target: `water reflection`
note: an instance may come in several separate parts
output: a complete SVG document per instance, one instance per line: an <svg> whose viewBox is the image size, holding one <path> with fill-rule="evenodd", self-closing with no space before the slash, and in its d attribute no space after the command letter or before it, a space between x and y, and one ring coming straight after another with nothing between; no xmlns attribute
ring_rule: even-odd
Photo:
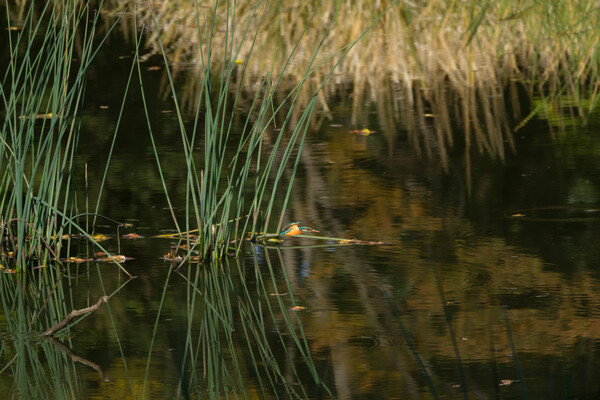
<svg viewBox="0 0 600 400"><path fill-rule="evenodd" d="M450 226L445 216L429 228L406 230L395 243L379 246L310 247L310 240L292 237L276 248L248 248L247 256L221 264L177 266L157 260L170 241L157 239L122 243L125 254L138 247L139 259L126 262L129 271L140 277L122 286L123 276L116 267L81 263L77 276L70 272L72 299L95 298L106 291L112 293L108 306L68 329L67 337L75 354L104 370L106 382L91 368L71 366L83 382L78 390L87 395L158 396L222 396L227 393L263 397L340 398L373 398L487 396L544 397L570 390L582 394L586 387L594 389L599 315L595 297L599 282L592 271L567 276L537 256L499 239L468 233L468 224ZM12 352L3 352L3 361L10 364ZM14 277L4 274L3 283Z"/></svg>

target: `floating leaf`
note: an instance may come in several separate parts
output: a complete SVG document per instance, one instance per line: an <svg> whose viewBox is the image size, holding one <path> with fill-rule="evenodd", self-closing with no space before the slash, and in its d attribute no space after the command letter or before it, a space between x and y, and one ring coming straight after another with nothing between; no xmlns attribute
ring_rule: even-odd
<svg viewBox="0 0 600 400"><path fill-rule="evenodd" d="M120 263L124 263L124 262L129 260L133 260L133 258L124 256L125 255L112 255L111 254L112 258L108 257L103 257L96 259L96 261L101 262L113 262L113 259L118 262Z"/></svg>
<svg viewBox="0 0 600 400"><path fill-rule="evenodd" d="M68 240L70 238L80 238L80 236L76 234L70 234L72 235L66 234L65 234L61 236L62 241L63 240ZM52 239L54 239L57 237L55 236L51 236Z"/></svg>
<svg viewBox="0 0 600 400"><path fill-rule="evenodd" d="M152 237L156 238L171 239L179 239L180 237L181 236L177 233L172 233L168 234L162 234L154 236Z"/></svg>
<svg viewBox="0 0 600 400"><path fill-rule="evenodd" d="M342 239L337 241L339 242L337 243L344 245L358 244L359 245L381 245L386 243L379 241L366 241L355 239Z"/></svg>
<svg viewBox="0 0 600 400"><path fill-rule="evenodd" d="M167 253L161 258L167 261L179 262L183 261L183 258L181 256L177 255L173 255L169 253Z"/></svg>
<svg viewBox="0 0 600 400"><path fill-rule="evenodd" d="M367 136L371 134L377 132L367 129L364 129L360 130L353 130L349 132L356 135L364 136Z"/></svg>
<svg viewBox="0 0 600 400"><path fill-rule="evenodd" d="M91 238L98 242L105 241L111 238L111 237L101 234L94 234L96 235L92 235Z"/></svg>
<svg viewBox="0 0 600 400"><path fill-rule="evenodd" d="M91 259L89 259L77 257L70 257L61 261L68 263L75 263L79 264L80 263L94 261Z"/></svg>
<svg viewBox="0 0 600 400"><path fill-rule="evenodd" d="M125 239L129 239L133 240L142 239L145 237L136 233L130 233L122 236Z"/></svg>
<svg viewBox="0 0 600 400"><path fill-rule="evenodd" d="M23 115L19 116L19 119L28 119L32 118L39 119L50 119L54 116L53 115L52 113L49 113L45 114L36 114L32 116L28 115Z"/></svg>

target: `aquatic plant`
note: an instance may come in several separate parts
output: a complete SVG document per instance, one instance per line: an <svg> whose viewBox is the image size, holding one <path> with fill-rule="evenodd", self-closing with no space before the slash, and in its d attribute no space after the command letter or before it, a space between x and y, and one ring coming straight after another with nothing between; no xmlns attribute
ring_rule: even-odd
<svg viewBox="0 0 600 400"><path fill-rule="evenodd" d="M8 4L6 6L9 58L6 62L0 90L4 110L2 128L0 135L0 263L20 271L28 267L45 266L60 259L64 243L69 243L70 233L87 234L77 223L78 206L75 200L75 189L76 164L80 125L79 114L84 102L87 71L102 41L95 43L99 15L93 13L89 3L65 1L60 3L49 2L40 8L30 5L19 27L12 26Z"/></svg>

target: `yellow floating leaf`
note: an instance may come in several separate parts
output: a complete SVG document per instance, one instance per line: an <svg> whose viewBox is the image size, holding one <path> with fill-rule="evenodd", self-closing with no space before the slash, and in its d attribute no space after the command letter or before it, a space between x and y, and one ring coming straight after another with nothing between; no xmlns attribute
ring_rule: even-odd
<svg viewBox="0 0 600 400"><path fill-rule="evenodd" d="M349 131L353 134L363 136L367 136L371 134L377 132L367 129L363 129L361 130L355 130Z"/></svg>
<svg viewBox="0 0 600 400"><path fill-rule="evenodd" d="M177 233L172 233L170 234L162 234L154 236L152 237L156 238L173 239L177 239L181 236Z"/></svg>
<svg viewBox="0 0 600 400"><path fill-rule="evenodd" d="M77 263L77 264L85 262L94 261L91 259L86 259L78 257L70 257L66 259L62 262L71 263Z"/></svg>
<svg viewBox="0 0 600 400"><path fill-rule="evenodd" d="M110 239L110 237L102 234L96 234L91 236L92 238L93 239L98 242L104 241Z"/></svg>
<svg viewBox="0 0 600 400"><path fill-rule="evenodd" d="M116 262L122 263L126 261L131 260L134 258L123 256L125 255L112 255L112 258L108 257L102 257L97 259L96 261L101 262L113 262L113 258Z"/></svg>
<svg viewBox="0 0 600 400"><path fill-rule="evenodd" d="M236 59L235 62L236 65L239 65L243 64L243 61L240 59Z"/></svg>

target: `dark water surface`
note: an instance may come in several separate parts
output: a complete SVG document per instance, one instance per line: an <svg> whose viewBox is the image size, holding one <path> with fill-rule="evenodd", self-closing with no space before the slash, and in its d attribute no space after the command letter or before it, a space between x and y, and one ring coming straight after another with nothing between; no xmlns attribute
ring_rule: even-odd
<svg viewBox="0 0 600 400"><path fill-rule="evenodd" d="M262 398L423 399L442 398L503 399L596 398L600 392L600 300L599 230L600 226L600 140L597 123L584 128L572 127L551 136L546 122L534 120L514 135L516 151L501 161L472 149L469 169L461 145L451 151L447 169L435 155L423 156L402 129L389 130L379 121L375 106L366 105L351 126L351 96L346 92L331 104L331 116L317 115L304 149L287 220L300 221L330 237L382 241L386 244L308 247L316 242L295 237L278 246L248 248L240 258L229 258L222 264L188 265L175 272L163 258L172 241L150 237L173 227L159 178L139 99L128 100L101 203L100 214L135 225L122 233L135 232L148 238L104 242L109 250L135 258L123 264L136 279L128 282L116 266L104 263L73 264L67 283L79 308L95 302L103 294L114 294L108 303L59 337L76 355L97 365L103 374L84 363L75 362L71 375L49 378L73 382L81 398ZM90 210L95 204L132 56L131 45L115 35L102 52L90 74L82 126L80 166L88 165ZM168 95L163 94L164 71L145 70L146 93L150 98L161 159L171 195L185 195L185 180L177 121ZM0 388L4 394L15 390L17 373L1 373ZM365 137L348 133L365 127L377 132ZM115 236L116 228L108 223L97 230ZM32 339L41 353L49 349L47 342ZM81 209L86 193L80 189ZM41 389L30 396L48 394ZM9 336L2 346L13 345ZM3 356L2 366L12 361Z"/></svg>

